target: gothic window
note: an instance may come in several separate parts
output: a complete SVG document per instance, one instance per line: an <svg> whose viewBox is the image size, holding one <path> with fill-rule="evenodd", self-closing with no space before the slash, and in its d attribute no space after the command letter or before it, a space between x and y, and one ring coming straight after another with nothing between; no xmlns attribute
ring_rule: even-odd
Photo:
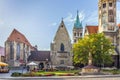
<svg viewBox="0 0 120 80"><path fill-rule="evenodd" d="M109 16L109 22L114 22L114 16Z"/></svg>
<svg viewBox="0 0 120 80"><path fill-rule="evenodd" d="M10 59L13 59L14 58L14 54L13 43L11 41L10 46Z"/></svg>
<svg viewBox="0 0 120 80"><path fill-rule="evenodd" d="M112 7L112 3L109 3L109 6Z"/></svg>
<svg viewBox="0 0 120 80"><path fill-rule="evenodd" d="M20 58L20 44L18 42L17 47L17 49L16 60L19 60Z"/></svg>
<svg viewBox="0 0 120 80"><path fill-rule="evenodd" d="M103 8L106 8L106 3L104 3L103 6Z"/></svg>
<svg viewBox="0 0 120 80"><path fill-rule="evenodd" d="M79 33L77 33L78 38L79 37Z"/></svg>
<svg viewBox="0 0 120 80"><path fill-rule="evenodd" d="M64 64L64 60L60 60L60 64Z"/></svg>
<svg viewBox="0 0 120 80"><path fill-rule="evenodd" d="M64 45L65 44L61 43L60 50L61 51L63 52L64 50Z"/></svg>
<svg viewBox="0 0 120 80"><path fill-rule="evenodd" d="M74 36L76 36L76 33L74 33Z"/></svg>
<svg viewBox="0 0 120 80"><path fill-rule="evenodd" d="M113 10L109 10L108 13L109 15L113 15Z"/></svg>
<svg viewBox="0 0 120 80"><path fill-rule="evenodd" d="M76 43L76 39L75 38L74 43Z"/></svg>
<svg viewBox="0 0 120 80"><path fill-rule="evenodd" d="M63 28L63 25L60 26Z"/></svg>
<svg viewBox="0 0 120 80"><path fill-rule="evenodd" d="M80 33L80 36L82 36L82 33Z"/></svg>

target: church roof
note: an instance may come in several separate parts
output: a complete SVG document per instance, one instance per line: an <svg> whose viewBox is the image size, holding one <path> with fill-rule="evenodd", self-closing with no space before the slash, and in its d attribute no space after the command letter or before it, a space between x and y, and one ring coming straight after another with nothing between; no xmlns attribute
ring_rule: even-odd
<svg viewBox="0 0 120 80"><path fill-rule="evenodd" d="M86 27L88 31L89 34L97 33L98 31L98 26L93 26L87 25Z"/></svg>
<svg viewBox="0 0 120 80"><path fill-rule="evenodd" d="M14 29L8 38L7 41L14 41L24 43L32 47L31 45L24 35L18 31L19 30Z"/></svg>
<svg viewBox="0 0 120 80"><path fill-rule="evenodd" d="M74 28L84 28L82 26L82 22L80 22L79 17L78 10L77 13L76 19L74 24Z"/></svg>
<svg viewBox="0 0 120 80"><path fill-rule="evenodd" d="M70 40L70 38L68 32L64 23L63 18L56 33L53 41L57 41L55 40L65 37ZM63 34L64 34L64 35L63 36Z"/></svg>
<svg viewBox="0 0 120 80"><path fill-rule="evenodd" d="M47 58L49 62L50 60L50 51L31 51L31 55L28 57L28 61L46 61Z"/></svg>

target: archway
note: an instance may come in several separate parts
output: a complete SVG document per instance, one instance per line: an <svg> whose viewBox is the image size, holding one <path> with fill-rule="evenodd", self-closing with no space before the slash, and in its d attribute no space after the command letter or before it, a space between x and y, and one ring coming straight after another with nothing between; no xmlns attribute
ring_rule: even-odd
<svg viewBox="0 0 120 80"><path fill-rule="evenodd" d="M44 68L44 64L43 63L39 63L39 69L42 70Z"/></svg>

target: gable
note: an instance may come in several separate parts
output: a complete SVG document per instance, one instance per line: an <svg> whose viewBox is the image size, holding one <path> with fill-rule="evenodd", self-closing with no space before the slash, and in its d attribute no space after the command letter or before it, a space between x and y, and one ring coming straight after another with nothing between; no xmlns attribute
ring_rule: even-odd
<svg viewBox="0 0 120 80"><path fill-rule="evenodd" d="M8 38L7 41L14 41L24 43L32 47L31 45L24 35L15 29L14 29Z"/></svg>
<svg viewBox="0 0 120 80"><path fill-rule="evenodd" d="M60 24L58 29L54 38L54 42L55 41L59 39L64 39L65 37L66 40L70 40L70 38L67 30L63 21L60 23Z"/></svg>

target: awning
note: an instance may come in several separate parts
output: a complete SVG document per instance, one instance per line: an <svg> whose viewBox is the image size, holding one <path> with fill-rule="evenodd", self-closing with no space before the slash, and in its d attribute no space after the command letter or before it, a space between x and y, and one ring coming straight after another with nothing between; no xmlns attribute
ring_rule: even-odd
<svg viewBox="0 0 120 80"><path fill-rule="evenodd" d="M8 66L8 64L3 62L0 62L0 66Z"/></svg>
<svg viewBox="0 0 120 80"><path fill-rule="evenodd" d="M36 66L39 65L34 62L31 62L26 65L32 66Z"/></svg>

